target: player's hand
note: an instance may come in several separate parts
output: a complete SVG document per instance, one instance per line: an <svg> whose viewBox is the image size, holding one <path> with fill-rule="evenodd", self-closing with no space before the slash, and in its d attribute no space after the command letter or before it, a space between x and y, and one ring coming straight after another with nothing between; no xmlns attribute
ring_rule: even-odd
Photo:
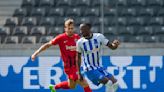
<svg viewBox="0 0 164 92"><path fill-rule="evenodd" d="M32 54L31 59L33 62L35 60L36 56L35 54Z"/></svg>
<svg viewBox="0 0 164 92"><path fill-rule="evenodd" d="M117 47L121 44L120 43L119 40L115 40L111 43Z"/></svg>

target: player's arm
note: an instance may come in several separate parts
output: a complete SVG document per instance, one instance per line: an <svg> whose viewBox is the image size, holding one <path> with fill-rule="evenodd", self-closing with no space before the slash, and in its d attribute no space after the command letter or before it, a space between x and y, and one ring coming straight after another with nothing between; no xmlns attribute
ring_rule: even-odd
<svg viewBox="0 0 164 92"><path fill-rule="evenodd" d="M84 80L83 79L80 68L81 66L81 56L82 50L80 45L81 45L80 41L78 40L76 44L76 54L77 52L76 57L77 65L78 73L80 80Z"/></svg>
<svg viewBox="0 0 164 92"><path fill-rule="evenodd" d="M78 74L80 78L80 80L84 80L83 79L80 68L81 66L81 53L77 52L76 58L77 62L78 66L77 64L78 70Z"/></svg>
<svg viewBox="0 0 164 92"><path fill-rule="evenodd" d="M99 34L99 39L101 40L102 44L107 46L111 49L114 50L118 48L116 47L118 47L120 43L119 40L114 40L111 44L109 41L103 34Z"/></svg>
<svg viewBox="0 0 164 92"><path fill-rule="evenodd" d="M44 44L37 50L33 53L31 57L32 61L34 61L37 55L51 46L52 46L51 40L50 42L48 42Z"/></svg>
<svg viewBox="0 0 164 92"><path fill-rule="evenodd" d="M117 49L120 44L119 40L114 40L112 43L108 42L107 45L110 49L114 50Z"/></svg>

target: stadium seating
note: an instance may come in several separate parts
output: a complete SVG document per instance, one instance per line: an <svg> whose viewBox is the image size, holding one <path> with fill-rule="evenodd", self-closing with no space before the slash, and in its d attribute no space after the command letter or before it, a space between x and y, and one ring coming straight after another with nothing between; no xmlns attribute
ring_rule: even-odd
<svg viewBox="0 0 164 92"><path fill-rule="evenodd" d="M8 44L18 44L18 36L9 36L5 38L5 43Z"/></svg>
<svg viewBox="0 0 164 92"><path fill-rule="evenodd" d="M0 44L2 44L2 41L0 36Z"/></svg>
<svg viewBox="0 0 164 92"><path fill-rule="evenodd" d="M45 27L33 27L31 30L30 35L37 36L42 36L46 35L46 32Z"/></svg>
<svg viewBox="0 0 164 92"><path fill-rule="evenodd" d="M9 36L10 35L10 31L8 27L0 27L0 34L1 38L3 36Z"/></svg>
<svg viewBox="0 0 164 92"><path fill-rule="evenodd" d="M105 34L109 36L109 37L113 35L117 35L117 28L116 27L112 27L108 26L110 27L105 27L104 31L105 29L104 34Z"/></svg>
<svg viewBox="0 0 164 92"><path fill-rule="evenodd" d="M115 8L104 8L104 15L105 17L109 16L107 17L112 16L116 16L117 12L117 9Z"/></svg>
<svg viewBox="0 0 164 92"><path fill-rule="evenodd" d="M158 38L155 36L147 36L143 37L143 42L150 43L154 43L158 41Z"/></svg>
<svg viewBox="0 0 164 92"><path fill-rule="evenodd" d="M39 7L50 7L54 6L54 0L40 0L39 5Z"/></svg>
<svg viewBox="0 0 164 92"><path fill-rule="evenodd" d="M131 31L129 27L128 27L118 27L117 31L118 35L123 36L129 36L127 37L132 36L134 35L134 33L132 29Z"/></svg>
<svg viewBox="0 0 164 92"><path fill-rule="evenodd" d="M128 6L133 7L141 7L146 6L146 0L128 0Z"/></svg>
<svg viewBox="0 0 164 92"><path fill-rule="evenodd" d="M84 22L91 23L93 27L92 30L94 32L103 32L106 37L110 39L117 38L124 42L164 42L164 40L161 40L164 33L164 17L163 19L164 13L164 0L104 0L103 6L103 12L101 6L102 0L22 0L21 6L13 11L13 17L6 18L4 26L6 27L0 27L0 38L2 43L32 43L30 44L37 43L42 43L46 42L53 37L63 32L63 25L65 20L69 18L73 18L75 22L75 32L79 34L79 25ZM101 29L103 23L104 28L104 30ZM14 40L6 40L11 38ZM104 13L102 17L102 12ZM18 37L18 41L16 40Z"/></svg>
<svg viewBox="0 0 164 92"><path fill-rule="evenodd" d="M118 17L116 21L119 26L126 26L127 25L127 21L126 17Z"/></svg>
<svg viewBox="0 0 164 92"><path fill-rule="evenodd" d="M91 17L95 16L99 17L100 13L99 8L90 8L86 10L85 9L84 16L91 16Z"/></svg>
<svg viewBox="0 0 164 92"><path fill-rule="evenodd" d="M57 6L62 7L66 7L71 6L71 0L57 0L56 5Z"/></svg>
<svg viewBox="0 0 164 92"><path fill-rule="evenodd" d="M55 19L52 17L43 17L39 20L41 21L37 21L40 23L37 23L41 26L53 26L55 23Z"/></svg>
<svg viewBox="0 0 164 92"><path fill-rule="evenodd" d="M62 8L51 8L48 13L48 16L59 17L64 16L64 9Z"/></svg>
<svg viewBox="0 0 164 92"><path fill-rule="evenodd" d="M23 26L18 27L20 26L18 26L14 28L12 35L19 36L24 36L28 35L28 32L27 27Z"/></svg>
<svg viewBox="0 0 164 92"><path fill-rule="evenodd" d="M162 0L147 0L147 5L150 6L160 6L162 4Z"/></svg>
<svg viewBox="0 0 164 92"><path fill-rule="evenodd" d="M163 26L161 27L157 27L155 30L154 34L157 36L163 36L164 34L164 27Z"/></svg>
<svg viewBox="0 0 164 92"><path fill-rule="evenodd" d="M141 36L142 35L152 35L153 34L153 30L152 27L141 27L136 34Z"/></svg>
<svg viewBox="0 0 164 92"><path fill-rule="evenodd" d="M39 41L38 43L44 43L48 42L53 39L53 36L42 36Z"/></svg>
<svg viewBox="0 0 164 92"><path fill-rule="evenodd" d="M36 42L36 37L34 36L25 36L24 38L23 36L21 43L26 44L35 44Z"/></svg>
<svg viewBox="0 0 164 92"><path fill-rule="evenodd" d="M76 16L77 17L81 15L81 12L79 8L69 8L71 9L67 9L66 14L66 16L71 17L72 16Z"/></svg>
<svg viewBox="0 0 164 92"><path fill-rule="evenodd" d="M4 26L12 27L16 27L14 26L18 25L18 18L16 17L9 17L11 18L7 18L5 23Z"/></svg>
<svg viewBox="0 0 164 92"><path fill-rule="evenodd" d="M41 17L45 15L45 9L43 8L33 8L31 11L31 15L29 16L36 17Z"/></svg>
<svg viewBox="0 0 164 92"><path fill-rule="evenodd" d="M144 36L133 36L129 38L128 42L135 43L143 42L142 41L143 38L142 37Z"/></svg>
<svg viewBox="0 0 164 92"><path fill-rule="evenodd" d="M164 8L160 8L157 14L159 16L164 16Z"/></svg>
<svg viewBox="0 0 164 92"><path fill-rule="evenodd" d="M75 5L79 7L89 7L90 5L90 0L73 0L75 1ZM92 0L95 1L97 0Z"/></svg>
<svg viewBox="0 0 164 92"><path fill-rule="evenodd" d="M101 0L90 0L91 1L91 5L92 7L100 7L101 4ZM89 1L89 0L88 0Z"/></svg>
<svg viewBox="0 0 164 92"><path fill-rule="evenodd" d="M22 3L22 5L20 6L25 7L34 7L35 5L35 0L23 0Z"/></svg>
<svg viewBox="0 0 164 92"><path fill-rule="evenodd" d="M31 17L25 17L22 21L21 25L24 26L35 26L37 22L36 19L37 18Z"/></svg>
<svg viewBox="0 0 164 92"><path fill-rule="evenodd" d="M164 35L157 35L159 36L154 36L157 38L158 42L164 43Z"/></svg>
<svg viewBox="0 0 164 92"><path fill-rule="evenodd" d="M54 36L58 35L59 34L64 32L64 31L63 27L50 27L47 33L47 35Z"/></svg>
<svg viewBox="0 0 164 92"><path fill-rule="evenodd" d="M27 13L26 9L20 8L19 8L15 10L13 16L16 17L24 17L28 14Z"/></svg>
<svg viewBox="0 0 164 92"><path fill-rule="evenodd" d="M118 11L119 16L124 16L129 17L138 15L137 14L137 10L134 8L119 8ZM109 13L110 13L110 12L109 11Z"/></svg>

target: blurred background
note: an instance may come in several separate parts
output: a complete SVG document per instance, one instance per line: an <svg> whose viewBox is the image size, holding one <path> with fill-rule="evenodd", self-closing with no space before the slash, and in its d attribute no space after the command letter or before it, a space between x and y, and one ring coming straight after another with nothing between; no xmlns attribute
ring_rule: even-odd
<svg viewBox="0 0 164 92"><path fill-rule="evenodd" d="M136 78L141 78L141 81L146 79L151 76L154 76L148 81L142 84L142 82L135 84L135 80L133 81L126 81L129 86L133 84L133 87L121 86L118 92L124 92L128 91L133 92L163 92L160 90L164 90L160 82L163 74L164 73L163 69L164 41L164 0L0 0L0 75L0 82L2 92L7 92L11 91L18 92L31 92L29 91L36 92L45 91L44 88L35 90L30 89L30 91L25 88L23 84L16 86L15 84L15 88L6 90L3 86L2 82L7 82L6 85L11 84L8 79L12 78L17 74L12 74L14 67L14 63L19 65L23 57L24 57L23 61L31 61L28 59L30 55L44 43L46 43L57 35L63 32L63 25L65 20L69 18L73 18L75 22L75 32L79 34L79 24L85 22L92 23L92 31L102 33L111 41L114 39L119 39L121 43L120 47L116 50L112 51L106 47L103 47L102 55L103 54L104 65L111 65L117 67L122 67L121 70L118 69L119 72L123 72L125 66L125 70L129 69L133 70L133 68L126 68L130 65L138 67L142 66L146 68L138 68L136 69L148 71L140 75L147 75L147 77L138 77ZM57 58L60 56L60 52L58 46L49 48L46 52L40 54L42 58L37 61L44 60L46 61L54 57ZM21 69L18 78L21 78L21 80L16 79L11 82L22 82L23 72ZM94 92L104 92L103 88L95 88ZM30 67L32 64L28 64L27 62L21 65ZM11 71L11 75L7 77L7 71ZM128 75L127 79L128 78L132 78L132 74ZM111 61L119 61L116 64ZM119 85L125 85L123 82ZM63 90L59 90L59 92L64 92ZM155 82L156 78L160 79ZM152 70L155 74L151 74ZM77 92L72 90L69 92ZM151 84L150 80L154 82ZM119 58L119 60L115 59L115 58ZM17 62L12 60L18 60ZM63 66L60 63L59 66ZM120 74L117 71L116 74ZM111 59L112 56L114 59ZM20 67L23 69L23 66ZM36 66L39 64L35 64ZM147 67L151 67L150 69ZM159 69L159 71L155 69ZM48 92L50 90L46 90Z"/></svg>

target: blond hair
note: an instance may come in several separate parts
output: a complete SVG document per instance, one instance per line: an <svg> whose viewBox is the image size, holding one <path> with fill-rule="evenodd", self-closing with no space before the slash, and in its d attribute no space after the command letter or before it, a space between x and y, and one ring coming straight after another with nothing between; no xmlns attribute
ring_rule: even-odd
<svg viewBox="0 0 164 92"><path fill-rule="evenodd" d="M72 19L67 19L64 24L65 27L70 25L73 24L74 24L74 20Z"/></svg>

